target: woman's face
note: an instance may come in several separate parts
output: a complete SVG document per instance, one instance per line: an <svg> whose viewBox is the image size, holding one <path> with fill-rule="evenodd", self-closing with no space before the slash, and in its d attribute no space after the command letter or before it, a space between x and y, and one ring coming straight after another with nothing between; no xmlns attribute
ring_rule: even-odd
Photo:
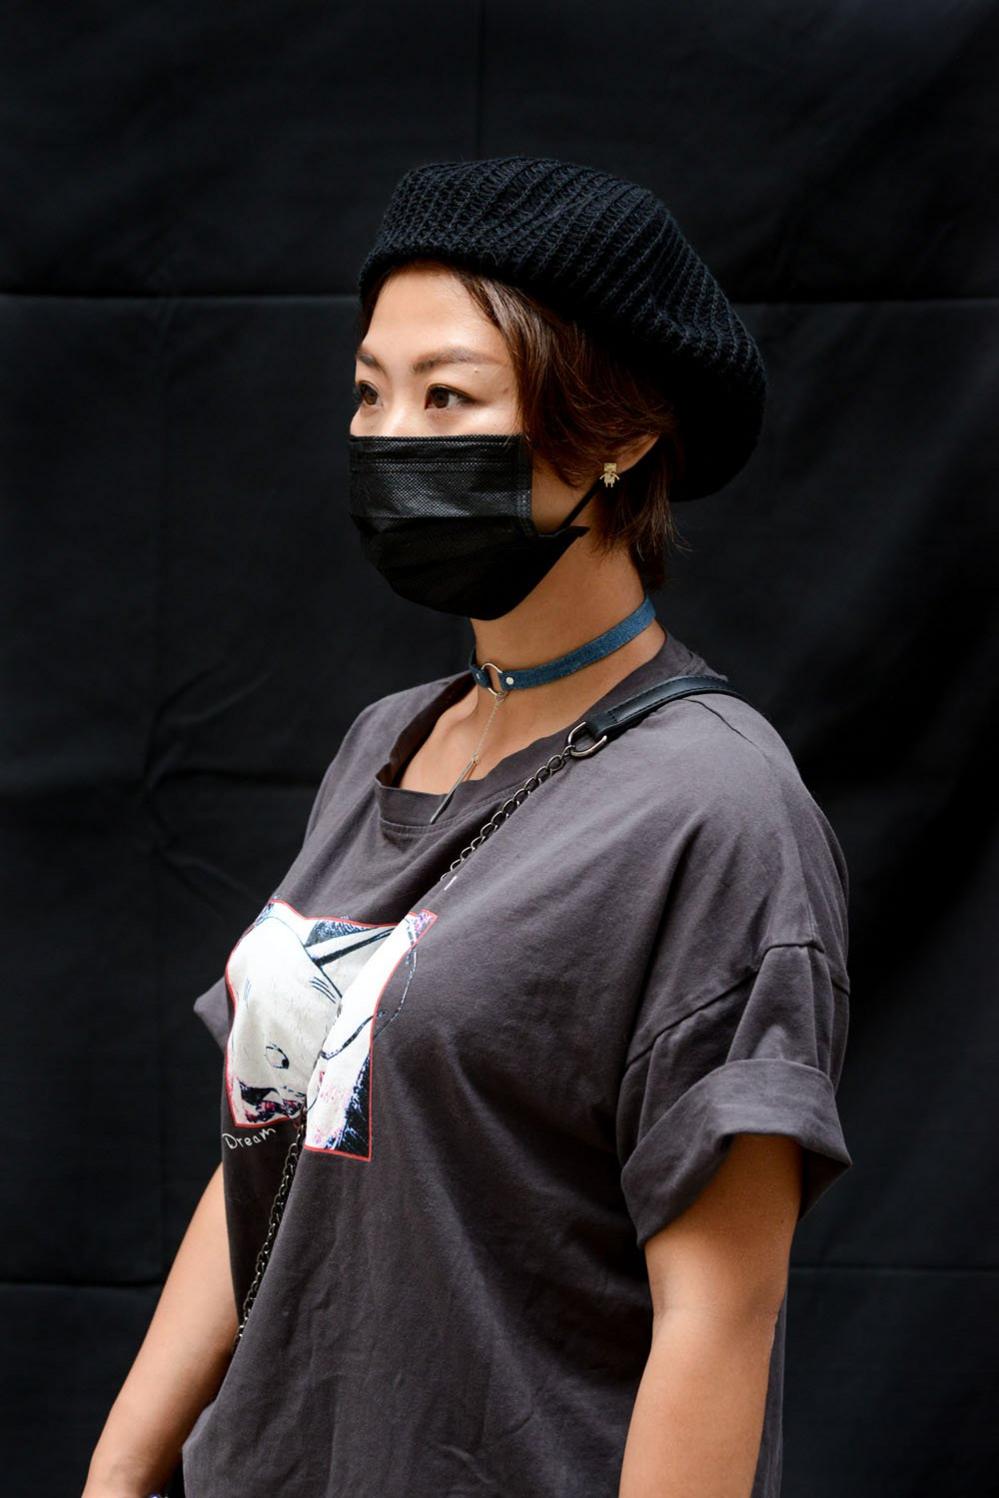
<svg viewBox="0 0 999 1498"><path fill-rule="evenodd" d="M355 379L357 407L348 429L353 436L433 436L520 432L521 424L514 371L502 334L482 313L459 280L446 268L403 266L387 280L380 291L369 328L356 353ZM571 506L574 495L543 462L535 462L531 511L540 530L553 529Z"/></svg>

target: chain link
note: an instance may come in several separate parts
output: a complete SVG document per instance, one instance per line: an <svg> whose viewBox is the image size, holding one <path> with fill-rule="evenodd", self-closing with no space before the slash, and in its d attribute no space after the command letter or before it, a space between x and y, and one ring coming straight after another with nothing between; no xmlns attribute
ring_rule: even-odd
<svg viewBox="0 0 999 1498"><path fill-rule="evenodd" d="M472 840L457 856L437 882L455 873L465 860L493 834L533 792L567 764L570 758L580 758L596 752L606 740L599 740L587 749L575 748L574 736L583 725L578 725L571 732L563 749L551 757L497 809ZM305 1131L306 1107L303 1103L302 1116L286 1155L280 1182L272 1203L266 1236L257 1255L254 1276L244 1299L241 1319L230 1350L234 1352L241 1338L264 1272L282 1215Z"/></svg>
<svg viewBox="0 0 999 1498"><path fill-rule="evenodd" d="M302 1114L292 1140L286 1153L281 1179L271 1206L267 1231L256 1260L254 1276L244 1299L242 1314L230 1351L234 1352L241 1338L267 1263L292 1179L304 1136L307 1117L307 1107L303 1102Z"/></svg>
<svg viewBox="0 0 999 1498"><path fill-rule="evenodd" d="M593 734L586 719L569 730L563 749L551 757L497 809L472 840L461 851L432 887L445 878L444 890L452 883L459 868L472 853L486 842L493 834L533 792L567 764L570 759L585 758L599 752L608 741L609 729L586 746L575 743L579 734ZM284 1161L281 1179L271 1207L266 1235L257 1256L254 1275L244 1300L242 1315L232 1346L233 1353L241 1338L264 1272L281 1218L303 1140L306 1126L307 1103L303 1103L302 1115ZM651 702L626 721L634 721L662 703ZM727 686L709 685L707 690L726 691L738 697L742 695Z"/></svg>
<svg viewBox="0 0 999 1498"><path fill-rule="evenodd" d="M441 878L454 873L466 859L492 835L528 797L536 789L567 763L573 752L568 746L548 759L517 791L502 804L471 841L452 862Z"/></svg>

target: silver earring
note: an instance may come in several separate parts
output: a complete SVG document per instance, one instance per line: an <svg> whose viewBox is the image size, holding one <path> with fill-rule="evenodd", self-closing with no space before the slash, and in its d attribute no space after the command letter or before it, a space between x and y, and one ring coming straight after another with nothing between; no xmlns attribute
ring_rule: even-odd
<svg viewBox="0 0 999 1498"><path fill-rule="evenodd" d="M609 488L619 481L620 476L617 470L617 462L605 462L603 466L602 482Z"/></svg>

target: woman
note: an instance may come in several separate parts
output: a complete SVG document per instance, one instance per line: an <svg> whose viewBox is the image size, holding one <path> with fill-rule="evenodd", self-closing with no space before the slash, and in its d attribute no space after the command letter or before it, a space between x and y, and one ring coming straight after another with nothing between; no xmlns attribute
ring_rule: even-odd
<svg viewBox="0 0 999 1498"><path fill-rule="evenodd" d="M504 1498L773 1498L778 1492L787 1269L795 1223L851 1164L834 1102L848 1031L847 872L836 838L771 724L656 618L646 590L663 582L671 503L716 490L746 462L759 434L766 381L755 344L664 206L645 189L573 163L513 157L420 166L399 182L359 278L362 312L350 446L350 507L367 557L404 598L472 621L470 668L375 700L353 721L319 787L300 854L195 1007L223 1048L222 1159L182 1243L149 1332L95 1452L86 1498L141 1494L166 1481L181 1451L188 1498L500 1496ZM573 725L679 675L702 678L692 695L660 707L578 761L565 757L508 800L562 749Z"/></svg>

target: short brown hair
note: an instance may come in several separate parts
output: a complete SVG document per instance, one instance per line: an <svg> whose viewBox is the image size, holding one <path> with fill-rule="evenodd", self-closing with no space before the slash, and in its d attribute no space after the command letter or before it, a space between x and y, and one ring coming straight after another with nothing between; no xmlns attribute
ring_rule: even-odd
<svg viewBox="0 0 999 1498"><path fill-rule="evenodd" d="M450 263L428 259L405 263L445 268L458 278L487 318L499 329L509 350L515 377L524 436L564 483L575 487L594 480L610 454L645 435L658 433L657 443L610 488L597 492L597 543L608 550L624 542L646 588L659 588L665 580L669 551L683 544L675 527L670 500L671 486L683 471L683 450L675 408L667 392L633 362L620 357L595 334L574 321L565 319L524 289ZM359 342L367 332L380 289L396 268L391 266L369 286L361 308Z"/></svg>

